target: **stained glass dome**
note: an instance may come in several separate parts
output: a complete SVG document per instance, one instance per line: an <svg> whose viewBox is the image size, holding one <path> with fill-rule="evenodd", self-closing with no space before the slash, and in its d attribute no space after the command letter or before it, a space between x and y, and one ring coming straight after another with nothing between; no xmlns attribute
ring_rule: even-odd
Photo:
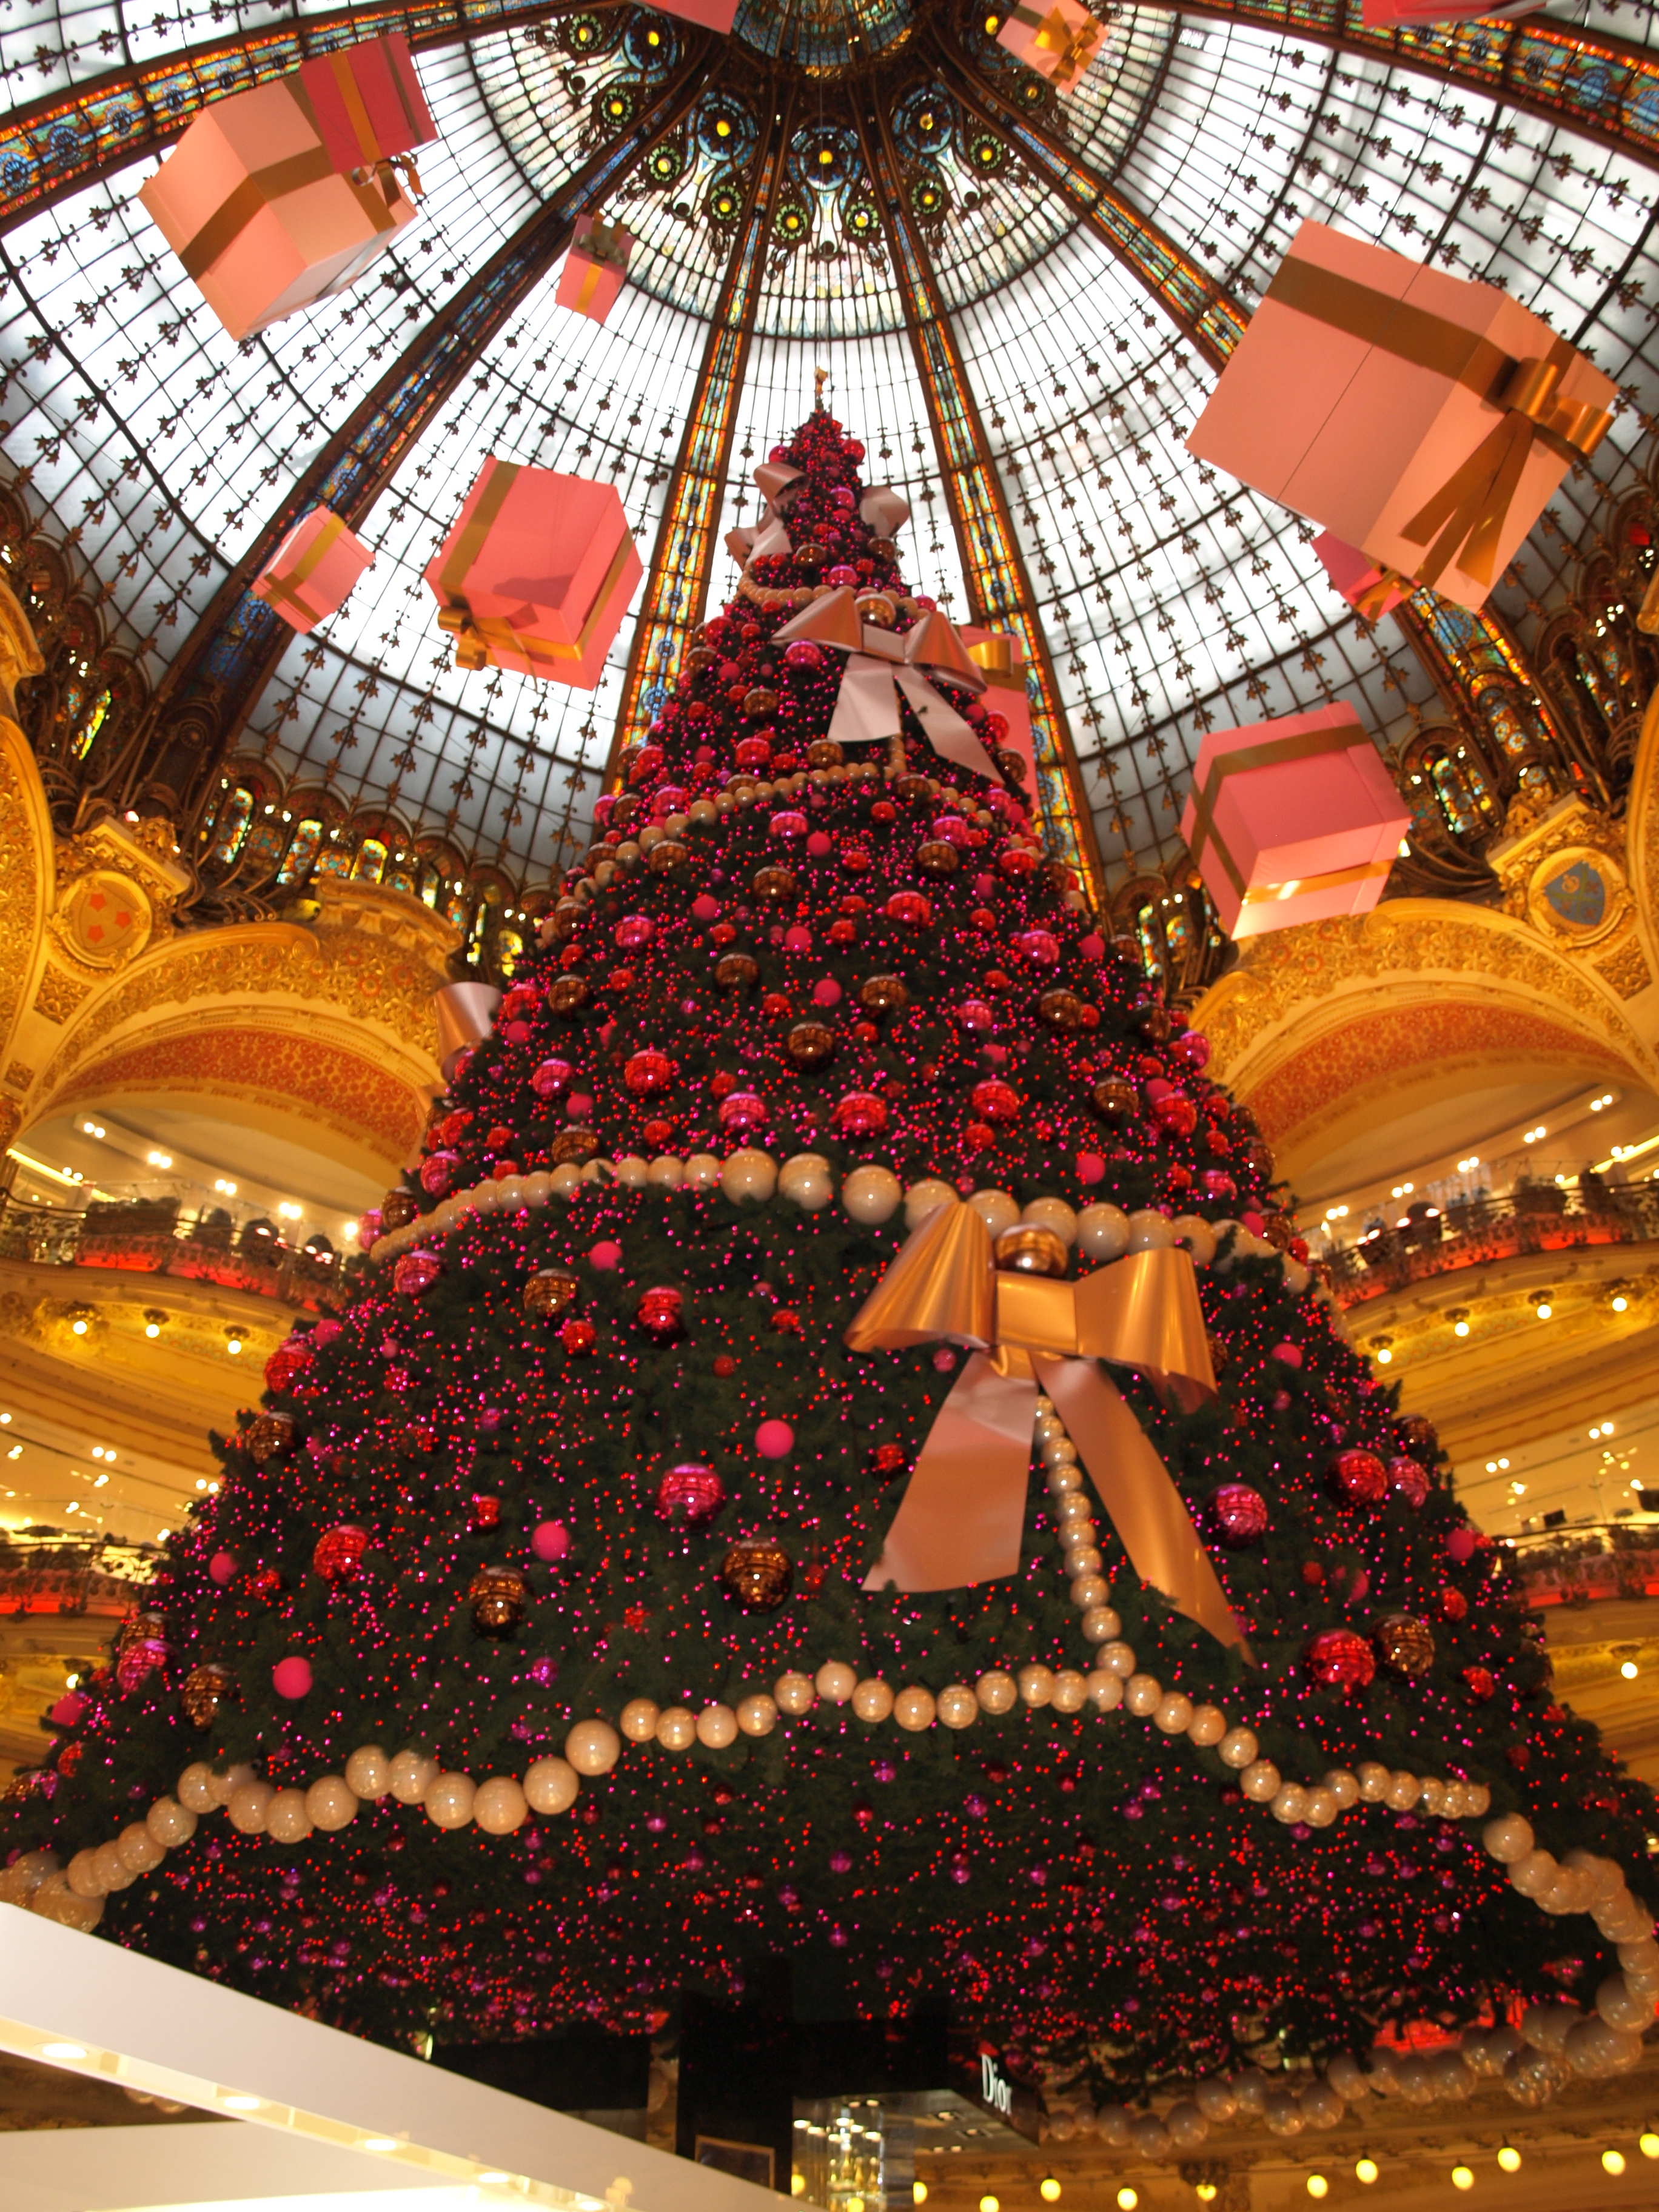
<svg viewBox="0 0 1659 2212"><path fill-rule="evenodd" d="M1558 590L1559 552L1622 486L1656 406L1647 290L1659 71L1648 66L1650 11L1578 4L1530 21L1376 34L1327 1L1110 8L1100 59L1064 97L996 43L997 11L939 0L743 0L730 38L637 6L288 9L57 0L8 25L0 43L18 107L0 141L5 451L22 498L66 538L107 628L152 684L155 773L203 813L228 763L251 760L346 807L381 806L517 885L541 882L581 837L609 760L646 723L693 625L732 579L724 532L757 514L752 466L803 412L822 364L834 408L912 507L904 564L957 617L1026 622L1107 882L1170 860L1190 763L1202 731L1346 697L1386 744L1406 734L1432 682L1398 625L1361 625L1326 583L1302 520L1191 459L1182 440L1304 216L1506 287L1593 356L1624 392L1611 437L1570 479L1492 604L1512 619ZM291 68L304 53L392 27L410 30L441 141L425 151L420 217L357 289L237 344L220 329L140 207L137 192L200 100ZM647 571L596 691L455 667L420 574L488 453L613 483ZM322 495L348 509L376 561L344 610L310 638L285 632L246 588L281 531ZM639 240L626 289L602 328L554 301L573 217L588 209L623 220Z"/></svg>

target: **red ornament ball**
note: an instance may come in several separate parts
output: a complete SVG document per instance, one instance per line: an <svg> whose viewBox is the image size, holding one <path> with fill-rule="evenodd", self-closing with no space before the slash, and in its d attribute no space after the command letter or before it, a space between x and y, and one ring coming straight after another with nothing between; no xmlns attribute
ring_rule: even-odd
<svg viewBox="0 0 1659 2212"><path fill-rule="evenodd" d="M687 1462L671 1468L659 1480L653 1506L659 1519L698 1526L711 1520L726 1503L727 1494L725 1484L716 1471L704 1463Z"/></svg>
<svg viewBox="0 0 1659 2212"><path fill-rule="evenodd" d="M887 918L907 927L925 927L933 921L933 906L927 897L918 892L901 891L893 894L885 902L884 911Z"/></svg>
<svg viewBox="0 0 1659 2212"><path fill-rule="evenodd" d="M312 1347L306 1339L291 1337L277 1346L266 1359L264 1372L267 1387L274 1392L288 1389L296 1377L310 1368L313 1357Z"/></svg>
<svg viewBox="0 0 1659 2212"><path fill-rule="evenodd" d="M1389 1471L1376 1453L1352 1448L1339 1455L1332 1469L1333 1489L1340 1501L1352 1504L1376 1504L1387 1497L1389 1486Z"/></svg>
<svg viewBox="0 0 1659 2212"><path fill-rule="evenodd" d="M1389 1460L1387 1470L1391 1488L1407 1504L1414 1509L1421 1506L1427 1498L1430 1485L1427 1473L1414 1458L1399 1454Z"/></svg>
<svg viewBox="0 0 1659 2212"><path fill-rule="evenodd" d="M574 1318L562 1324L559 1334L562 1346L568 1355L583 1355L592 1352L597 1340L597 1332L592 1323L584 1319Z"/></svg>
<svg viewBox="0 0 1659 2212"><path fill-rule="evenodd" d="M1484 1703L1488 1701L1496 1694L1497 1680L1492 1671L1484 1666L1472 1665L1462 1669L1462 1677L1468 1694L1473 1702Z"/></svg>
<svg viewBox="0 0 1659 2212"><path fill-rule="evenodd" d="M1304 1653L1304 1664L1311 1679L1319 1686L1347 1695L1364 1687L1375 1678L1376 1659L1368 1639L1346 1628L1321 1631L1310 1639Z"/></svg>
<svg viewBox="0 0 1659 2212"><path fill-rule="evenodd" d="M832 1110L832 1122L837 1133L843 1135L865 1136L879 1133L886 1127L888 1116L886 1103L879 1096L871 1092L857 1091L843 1095Z"/></svg>
<svg viewBox="0 0 1659 2212"><path fill-rule="evenodd" d="M356 1578L370 1540L367 1531L356 1524L338 1524L326 1530L315 1545L313 1556L313 1568L322 1580L331 1584Z"/></svg>
<svg viewBox="0 0 1659 2212"><path fill-rule="evenodd" d="M1437 1601L1438 1609L1442 1618L1449 1620L1460 1620L1467 1617L1468 1611L1468 1601L1463 1592L1452 1586L1447 1586L1440 1591Z"/></svg>
<svg viewBox="0 0 1659 2212"><path fill-rule="evenodd" d="M667 1089L673 1084L678 1073L676 1063L666 1054L655 1049L645 1049L630 1055L623 1068L623 1079L628 1089L637 1096L650 1096Z"/></svg>
<svg viewBox="0 0 1659 2212"><path fill-rule="evenodd" d="M653 1286L641 1292L635 1316L637 1324L646 1333L660 1341L672 1341L684 1334L684 1297L680 1290L672 1286Z"/></svg>
<svg viewBox="0 0 1659 2212"><path fill-rule="evenodd" d="M1022 1103L1019 1094L1007 1083L996 1079L989 1079L975 1085L970 1095L970 1106L976 1115L992 1124L1006 1124L1013 1121L1018 1115Z"/></svg>
<svg viewBox="0 0 1659 2212"><path fill-rule="evenodd" d="M1241 1548L1259 1541L1268 1528L1268 1513L1265 1500L1253 1487L1242 1484L1225 1484L1218 1488L1212 1497L1211 1504L1223 1541L1231 1548Z"/></svg>

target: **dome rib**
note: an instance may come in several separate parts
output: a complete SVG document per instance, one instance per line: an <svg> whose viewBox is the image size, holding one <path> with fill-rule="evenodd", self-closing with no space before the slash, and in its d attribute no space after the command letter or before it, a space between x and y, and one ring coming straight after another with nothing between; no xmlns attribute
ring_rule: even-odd
<svg viewBox="0 0 1659 2212"><path fill-rule="evenodd" d="M301 514L325 503L352 526L361 520L478 356L568 246L577 216L599 203L619 171L677 129L705 88L713 37L690 38L681 62L635 122L605 143L488 262L464 295L427 324L367 398L333 434L249 546L170 664L129 756L118 805L160 780L188 812L201 803L294 634L247 586ZM195 707L209 723L182 749L173 726L181 709ZM182 751L189 755L186 776L173 764Z"/></svg>
<svg viewBox="0 0 1659 2212"><path fill-rule="evenodd" d="M973 70L966 58L941 39L937 46L957 99L979 122L1006 136L1033 179L1049 188L1142 285L1208 363L1219 369L1243 334L1249 315L1217 281L1198 268L1156 224L1073 149L1019 112L995 80Z"/></svg>
<svg viewBox="0 0 1659 2212"><path fill-rule="evenodd" d="M919 381L926 401L974 621L1006 627L1018 635L1038 692L1030 716L1042 812L1059 857L1076 871L1097 910L1104 903L1104 874L1099 848L1047 641L981 417L956 344L924 240L907 210L903 173L884 112L859 103L856 112L863 152L899 279L899 293Z"/></svg>
<svg viewBox="0 0 1659 2212"><path fill-rule="evenodd" d="M738 402L746 368L768 236L784 180L799 100L792 84L766 109L771 118L751 166L748 194L691 398L641 602L602 787L610 787L616 763L624 745L639 738L672 682L684 640L703 618L716 534L731 465Z"/></svg>

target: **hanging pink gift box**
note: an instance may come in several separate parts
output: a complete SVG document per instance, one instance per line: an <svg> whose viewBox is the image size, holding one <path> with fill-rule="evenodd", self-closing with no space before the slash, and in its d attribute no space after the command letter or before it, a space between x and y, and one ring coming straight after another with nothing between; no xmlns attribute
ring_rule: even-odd
<svg viewBox="0 0 1659 2212"><path fill-rule="evenodd" d="M318 622L340 609L374 556L349 530L343 520L324 507L308 513L285 538L271 560L255 580L251 590L297 630L307 634Z"/></svg>
<svg viewBox="0 0 1659 2212"><path fill-rule="evenodd" d="M1370 560L1367 556L1327 531L1315 538L1312 547L1334 589L1367 620L1375 621L1403 603L1410 586L1393 572Z"/></svg>
<svg viewBox="0 0 1659 2212"><path fill-rule="evenodd" d="M1469 609L1480 606L1576 457L1591 453L1607 428L1613 383L1535 316L1495 287L1462 280L1310 222L1304 222L1187 441L1188 450L1316 521L1371 559Z"/></svg>
<svg viewBox="0 0 1659 2212"><path fill-rule="evenodd" d="M662 13L724 34L730 33L738 9L738 0L653 0Z"/></svg>
<svg viewBox="0 0 1659 2212"><path fill-rule="evenodd" d="M301 64L295 76L320 139L334 168L341 173L374 166L376 161L408 152L438 136L419 84L407 38L399 33L340 48Z"/></svg>
<svg viewBox="0 0 1659 2212"><path fill-rule="evenodd" d="M1006 732L994 742L1017 754L1025 763L1027 775L1024 788L1033 797L1036 790L1035 754L1029 696L1025 686L1025 667L1019 639L1011 633L994 631L974 625L963 625L958 633L971 659L985 676L986 688L977 702L987 712L1000 715L1006 726Z"/></svg>
<svg viewBox="0 0 1659 2212"><path fill-rule="evenodd" d="M577 218L573 240L559 278L556 302L603 325L624 284L633 238L621 225L609 225L589 215Z"/></svg>
<svg viewBox="0 0 1659 2212"><path fill-rule="evenodd" d="M1515 20L1537 11L1543 0L1516 0L1516 4L1485 4L1480 0L1362 0L1361 20L1364 27L1374 29L1490 19Z"/></svg>
<svg viewBox="0 0 1659 2212"><path fill-rule="evenodd" d="M1205 736L1181 830L1224 927L1237 940L1307 921L1367 912L1377 903L1411 816L1379 754L1350 708L1336 704L1314 712Z"/></svg>
<svg viewBox="0 0 1659 2212"><path fill-rule="evenodd" d="M1021 2L1010 9L997 33L997 42L1060 90L1069 90L1079 82L1097 54L1106 35L1104 25L1076 0L1039 0L1032 6Z"/></svg>
<svg viewBox="0 0 1659 2212"><path fill-rule="evenodd" d="M454 526L424 574L440 603L438 623L454 637L456 665L465 669L492 665L591 690L644 570L614 487L489 456Z"/></svg>
<svg viewBox="0 0 1659 2212"><path fill-rule="evenodd" d="M289 80L279 80L212 103L194 118L167 159L141 190L139 198L228 333L239 341L321 298L349 288L416 212L392 171L382 168L367 183L337 173Z"/></svg>

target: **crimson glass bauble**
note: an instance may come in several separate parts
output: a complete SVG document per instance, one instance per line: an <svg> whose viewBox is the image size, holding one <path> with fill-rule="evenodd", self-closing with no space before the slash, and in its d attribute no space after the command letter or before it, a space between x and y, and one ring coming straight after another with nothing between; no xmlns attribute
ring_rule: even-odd
<svg viewBox="0 0 1659 2212"><path fill-rule="evenodd" d="M355 1524L341 1523L325 1530L318 1540L313 1553L313 1568L323 1581L332 1583L356 1578L370 1540L367 1530Z"/></svg>
<svg viewBox="0 0 1659 2212"><path fill-rule="evenodd" d="M1385 1499L1389 1487L1388 1470L1382 1459L1370 1451L1352 1448L1338 1455L1332 1469L1332 1484L1338 1498L1352 1504L1376 1504Z"/></svg>
<svg viewBox="0 0 1659 2212"><path fill-rule="evenodd" d="M1239 1548L1255 1543L1265 1534L1268 1525L1268 1512L1265 1500L1258 1492L1245 1484L1223 1484L1212 1493L1210 1503L1223 1540L1230 1548Z"/></svg>
<svg viewBox="0 0 1659 2212"><path fill-rule="evenodd" d="M668 1468L658 1481L653 1504L659 1519L698 1526L711 1520L725 1504L727 1493L724 1481L714 1468L701 1462L684 1462Z"/></svg>
<svg viewBox="0 0 1659 2212"><path fill-rule="evenodd" d="M1365 1638L1348 1629L1334 1628L1319 1632L1310 1638L1304 1650L1304 1663L1310 1678L1322 1686L1346 1694L1365 1686L1374 1679L1376 1662L1371 1645Z"/></svg>

